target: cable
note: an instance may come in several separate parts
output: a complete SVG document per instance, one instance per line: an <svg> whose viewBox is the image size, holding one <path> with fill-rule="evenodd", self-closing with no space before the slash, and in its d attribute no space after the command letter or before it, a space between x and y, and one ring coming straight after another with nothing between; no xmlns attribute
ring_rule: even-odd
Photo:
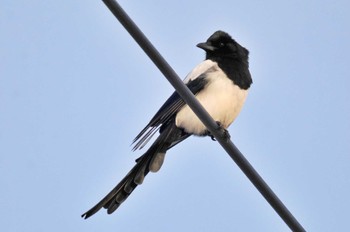
<svg viewBox="0 0 350 232"><path fill-rule="evenodd" d="M179 94L203 123L215 138L226 151L248 178L279 215L289 227L292 231L299 232L306 231L266 183L248 161L227 136L225 136L225 133L217 124L200 104L195 97L161 55L132 20L115 0L102 0L105 4L124 27L144 51L173 86Z"/></svg>

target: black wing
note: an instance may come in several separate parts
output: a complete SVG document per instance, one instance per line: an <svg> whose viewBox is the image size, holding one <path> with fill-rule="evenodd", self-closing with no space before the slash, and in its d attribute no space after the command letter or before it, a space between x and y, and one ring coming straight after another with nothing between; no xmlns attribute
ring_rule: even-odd
<svg viewBox="0 0 350 232"><path fill-rule="evenodd" d="M177 92L174 92L167 100L158 111L143 130L137 135L133 141L133 144L136 143L132 150L142 149L156 132L158 131L161 125L169 121L169 119L173 117L186 103L182 99ZM203 73L195 79L189 81L186 85L191 91L195 95L203 89L208 82L206 78L206 73Z"/></svg>

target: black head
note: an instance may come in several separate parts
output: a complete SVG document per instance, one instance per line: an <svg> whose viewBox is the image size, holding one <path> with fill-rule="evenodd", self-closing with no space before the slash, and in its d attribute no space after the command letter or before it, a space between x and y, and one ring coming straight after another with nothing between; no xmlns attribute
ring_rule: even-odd
<svg viewBox="0 0 350 232"><path fill-rule="evenodd" d="M199 43L197 46L205 50L206 52L206 59L209 59L217 63L218 65L233 82L241 88L244 89L248 89L252 83L252 79L249 70L249 64L248 59L249 51L245 48L232 39L230 35L225 32L221 31L217 31L209 37L207 41L203 43Z"/></svg>
<svg viewBox="0 0 350 232"><path fill-rule="evenodd" d="M221 31L217 31L212 35L210 36L206 42L197 44L197 47L201 48L206 51L207 57L207 59L210 59L218 57L245 61L248 59L249 51L245 48L243 47L234 40L231 37L228 33Z"/></svg>

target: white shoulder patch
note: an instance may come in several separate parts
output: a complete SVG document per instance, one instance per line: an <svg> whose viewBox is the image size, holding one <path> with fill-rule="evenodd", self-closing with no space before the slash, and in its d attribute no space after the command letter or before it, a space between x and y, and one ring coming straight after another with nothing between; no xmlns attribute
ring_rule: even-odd
<svg viewBox="0 0 350 232"><path fill-rule="evenodd" d="M210 69L214 69L219 68L216 62L215 62L211 60L205 60L196 66L186 77L183 81L185 84L189 82L190 80L194 80L195 79L202 74L206 72Z"/></svg>

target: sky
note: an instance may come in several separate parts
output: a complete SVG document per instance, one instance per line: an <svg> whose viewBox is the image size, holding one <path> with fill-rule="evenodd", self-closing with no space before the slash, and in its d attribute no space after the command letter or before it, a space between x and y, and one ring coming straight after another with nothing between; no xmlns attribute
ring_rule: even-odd
<svg viewBox="0 0 350 232"><path fill-rule="evenodd" d="M178 231L291 231L220 146L209 138L192 137L168 151L163 168L157 173L148 175L144 182L113 215L109 215L103 210L85 221L79 216L94 205L118 183L130 169L142 151L131 152L131 142L163 103L173 93L173 88L101 1L94 0L76 1L2 0L0 6L0 229L7 232L24 231ZM192 1L130 1L122 0L120 4L179 75L183 78L193 67L204 59L204 52L194 45L204 41L216 30L224 30L250 51L250 70L254 81L242 112L229 130L232 140L307 231L349 231L350 185L350 70L350 29L349 1L302 0L290 1L234 1L218 0L214 2Z"/></svg>

